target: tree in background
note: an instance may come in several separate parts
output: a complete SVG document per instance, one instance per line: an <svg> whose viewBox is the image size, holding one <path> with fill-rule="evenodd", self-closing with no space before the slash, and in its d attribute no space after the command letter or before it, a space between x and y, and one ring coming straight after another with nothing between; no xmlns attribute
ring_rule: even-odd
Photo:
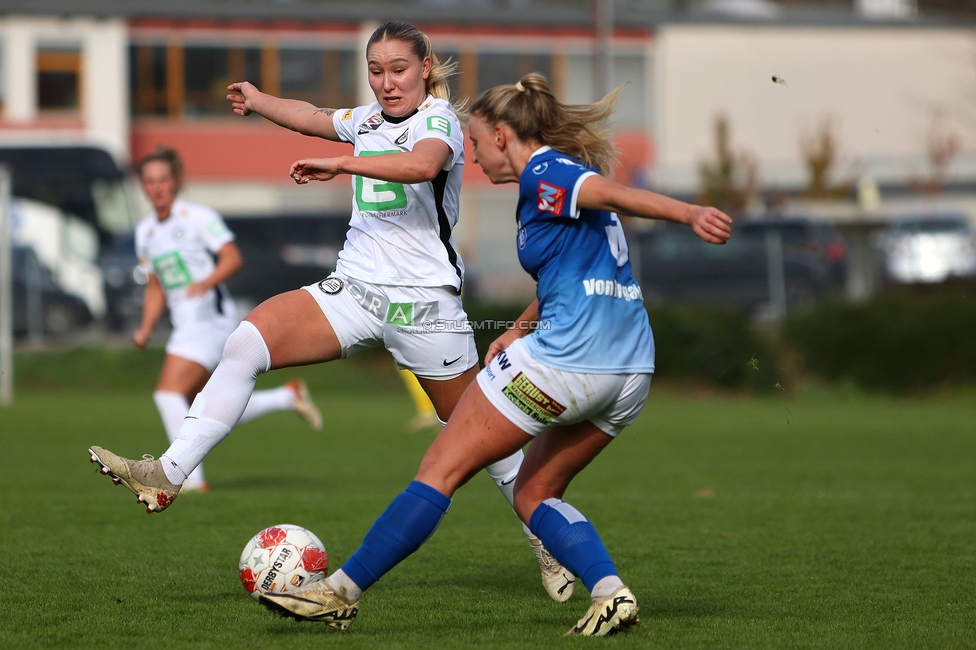
<svg viewBox="0 0 976 650"><path fill-rule="evenodd" d="M946 179L951 162L960 152L962 147L961 140L958 134L947 122L945 111L942 107L937 107L932 110L930 126L926 138L926 152L930 168L931 174L925 185L926 190L936 193L940 190Z"/></svg>
<svg viewBox="0 0 976 650"><path fill-rule="evenodd" d="M837 197L847 194L850 188L845 185L834 185L834 176L838 159L839 147L834 118L825 115L813 130L804 130L800 137L800 146L802 157L808 173L808 183L802 194L808 198L819 199Z"/></svg>
<svg viewBox="0 0 976 650"><path fill-rule="evenodd" d="M715 118L715 132L716 158L711 161L701 161L698 168L701 183L700 204L714 206L732 215L740 214L748 208L756 196L758 189L758 166L753 155L745 151L734 152L731 143L731 130L727 116L720 115Z"/></svg>

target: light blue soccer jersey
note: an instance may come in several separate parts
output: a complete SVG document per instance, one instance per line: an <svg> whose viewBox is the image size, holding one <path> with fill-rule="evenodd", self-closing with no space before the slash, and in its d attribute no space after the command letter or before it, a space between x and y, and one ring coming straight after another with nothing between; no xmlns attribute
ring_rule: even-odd
<svg viewBox="0 0 976 650"><path fill-rule="evenodd" d="M583 180L597 173L572 158L545 146L534 154L521 174L518 210L518 252L521 265L537 282L540 328L525 338L526 350L536 360L556 369L601 374L646 373L654 371L654 343L640 288L632 275L627 242L617 214L577 208L577 198Z"/></svg>

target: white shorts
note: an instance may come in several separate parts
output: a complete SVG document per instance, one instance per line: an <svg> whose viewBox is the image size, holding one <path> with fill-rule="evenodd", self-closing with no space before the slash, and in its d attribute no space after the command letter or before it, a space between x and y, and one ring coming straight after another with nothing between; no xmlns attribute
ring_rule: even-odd
<svg viewBox="0 0 976 650"><path fill-rule="evenodd" d="M651 381L651 373L629 374L606 374L576 373L554 369L538 362L525 352L522 338L495 356L489 364L477 376L478 384L490 402L512 423L530 435L535 436L552 427L588 421L612 437L616 437L624 428L634 422L646 402Z"/></svg>
<svg viewBox="0 0 976 650"><path fill-rule="evenodd" d="M388 349L399 367L408 369L421 378L444 380L457 377L479 362L473 332L459 298L451 288L433 287L406 287L372 284L335 273L319 283L303 287L316 301L332 326L342 347L342 359L362 350L383 345Z"/></svg>
<svg viewBox="0 0 976 650"><path fill-rule="evenodd" d="M226 340L239 324L239 319L233 317L220 317L205 321L199 321L187 323L174 327L165 348L167 354L184 358L199 364L212 373L220 361Z"/></svg>

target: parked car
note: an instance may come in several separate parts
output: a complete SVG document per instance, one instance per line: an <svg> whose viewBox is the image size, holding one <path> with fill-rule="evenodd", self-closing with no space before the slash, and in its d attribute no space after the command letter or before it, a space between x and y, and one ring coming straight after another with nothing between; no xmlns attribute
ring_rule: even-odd
<svg viewBox="0 0 976 650"><path fill-rule="evenodd" d="M953 277L976 277L976 236L964 215L913 215L897 219L882 235L881 239L886 275L889 280L898 283L938 283Z"/></svg>
<svg viewBox="0 0 976 650"><path fill-rule="evenodd" d="M140 322L144 289L147 279L146 274L139 268L135 250L135 238L133 233L117 234L103 247L100 261L104 283L104 291L107 307L106 324L115 331L134 328Z"/></svg>
<svg viewBox="0 0 976 650"><path fill-rule="evenodd" d="M723 246L707 245L687 227L666 223L640 234L637 239L640 281L645 297L651 301L702 302L718 304L755 312L771 302L767 233L774 231L781 235L785 287L787 307L800 307L821 299L843 287L846 274L844 263L846 255L843 243L830 226L803 219L767 220L763 219L735 226L731 240Z"/></svg>
<svg viewBox="0 0 976 650"><path fill-rule="evenodd" d="M0 143L0 162L9 166L12 173L12 192L13 196L45 203L91 224L97 228L102 243L106 243L113 233L132 229L134 201L131 197L132 188L127 185L125 175L111 155L99 146L87 144L57 144L45 145L8 142Z"/></svg>
<svg viewBox="0 0 976 650"><path fill-rule="evenodd" d="M46 334L57 336L62 335L91 322L92 316L84 300L77 296L63 291L52 279L50 270L43 266L32 249L27 246L14 246L11 250L13 297L13 323L15 336L27 335L33 328Z"/></svg>
<svg viewBox="0 0 976 650"><path fill-rule="evenodd" d="M348 228L348 216L279 216L275 217L229 217L224 220L233 232L244 259L244 267L229 281L228 286L239 307L239 315L243 316L253 307L270 297L321 280L333 271ZM117 330L135 327L140 317L146 276L137 267L133 234L116 235L103 251L101 262L104 276L109 325Z"/></svg>
<svg viewBox="0 0 976 650"><path fill-rule="evenodd" d="M738 228L739 234L761 236L773 230L781 235L784 255L788 259L805 261L810 273L819 276L815 283L827 285L832 288L842 288L847 282L847 248L843 239L832 225L826 222L804 218L792 217L788 218L767 218L744 221Z"/></svg>

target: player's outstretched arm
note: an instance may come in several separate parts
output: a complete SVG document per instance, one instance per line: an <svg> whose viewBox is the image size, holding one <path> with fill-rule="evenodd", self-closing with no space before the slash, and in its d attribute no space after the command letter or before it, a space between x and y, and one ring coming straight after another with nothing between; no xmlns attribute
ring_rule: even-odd
<svg viewBox="0 0 976 650"><path fill-rule="evenodd" d="M234 242L228 242L218 251L216 265L211 275L202 281L190 284L187 288L186 296L193 297L201 295L227 281L243 267L243 258L239 248Z"/></svg>
<svg viewBox="0 0 976 650"><path fill-rule="evenodd" d="M690 204L652 192L628 187L600 176L591 176L584 180L580 189L577 203L580 208L602 210L644 218L668 220L691 226L696 235L708 243L723 244L730 238L732 219L723 212L713 207L706 207Z"/></svg>
<svg viewBox="0 0 976 650"><path fill-rule="evenodd" d="M485 356L485 365L488 365L497 354L508 347L517 339L523 337L532 331L532 323L539 321L538 304L538 298L529 305L516 322L514 327L507 330L490 344Z"/></svg>
<svg viewBox="0 0 976 650"><path fill-rule="evenodd" d="M357 175L385 181L406 184L424 183L434 180L443 168L452 152L450 147L443 141L435 138L427 138L417 143L412 151L373 156L344 156L333 158L305 159L294 162L290 170L290 175L298 184L304 184L311 180L328 181L341 174Z"/></svg>
<svg viewBox="0 0 976 650"><path fill-rule="evenodd" d="M161 318L165 310L165 295L159 280L155 274L150 274L144 297L140 328L133 333L132 340L138 350L144 350L150 338L156 322Z"/></svg>
<svg viewBox="0 0 976 650"><path fill-rule="evenodd" d="M340 141L331 117L337 110L329 108L319 108L307 102L281 98L261 92L251 83L245 81L229 84L228 89L229 93L226 97L231 103L235 113L246 116L253 112L279 125L306 135L319 137L335 141Z"/></svg>

